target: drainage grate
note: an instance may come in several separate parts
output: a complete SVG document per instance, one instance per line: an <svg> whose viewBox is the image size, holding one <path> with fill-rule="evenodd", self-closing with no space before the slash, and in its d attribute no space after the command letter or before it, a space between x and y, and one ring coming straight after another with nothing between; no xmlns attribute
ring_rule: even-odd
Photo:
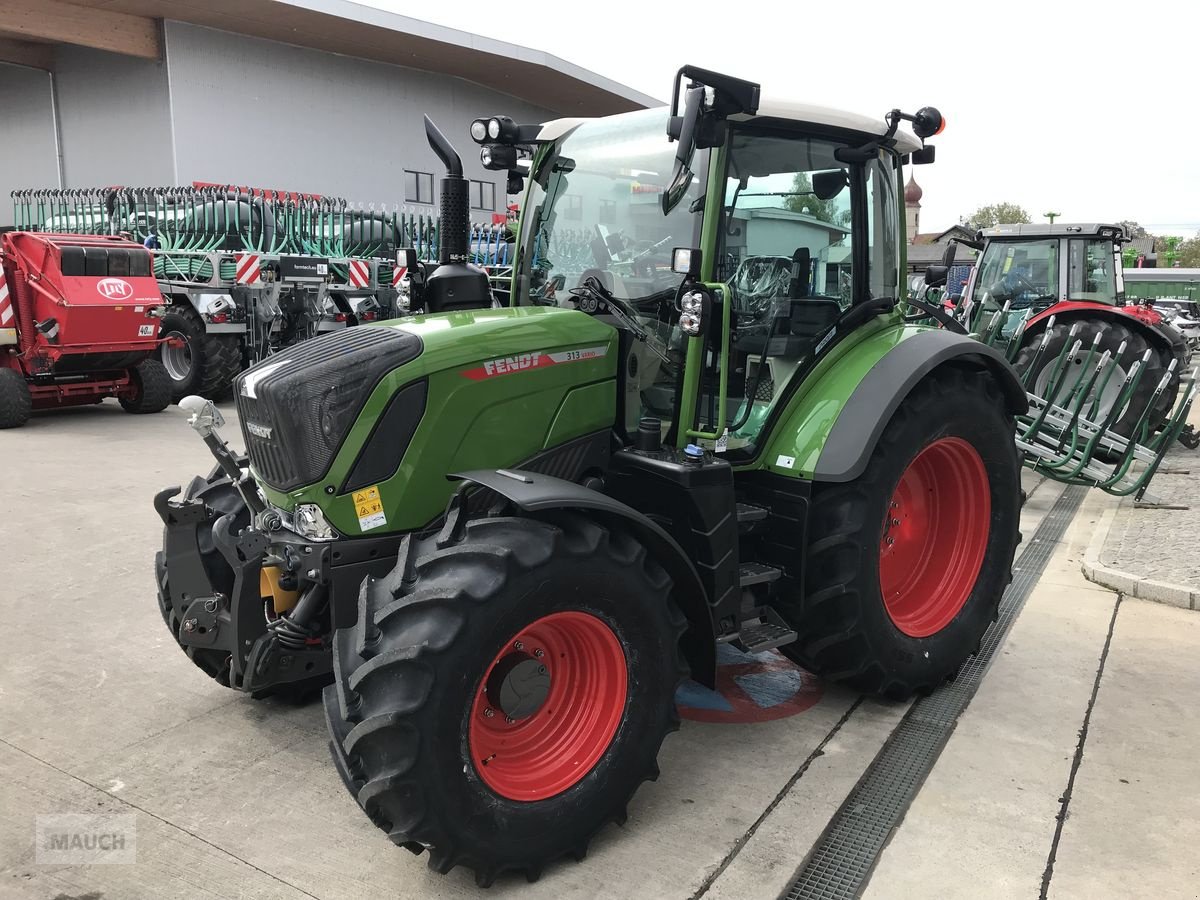
<svg viewBox="0 0 1200 900"><path fill-rule="evenodd" d="M926 698L917 699L837 812L784 896L789 900L836 900L859 897L883 847L938 758L957 721L975 693L991 661L1044 570L1052 552L1088 491L1082 487L1068 487L1044 518L1014 566L1014 577L1000 604L998 619L985 632L979 652L962 667L957 678Z"/></svg>

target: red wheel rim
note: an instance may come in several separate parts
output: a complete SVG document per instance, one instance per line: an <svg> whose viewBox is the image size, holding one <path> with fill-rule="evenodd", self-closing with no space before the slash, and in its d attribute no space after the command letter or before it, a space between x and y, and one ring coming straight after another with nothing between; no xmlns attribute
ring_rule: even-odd
<svg viewBox="0 0 1200 900"><path fill-rule="evenodd" d="M488 666L476 692L468 727L468 746L474 766L481 779L496 793L511 800L536 801L557 795L582 779L596 764L608 748L622 719L627 699L627 667L623 648L611 628L597 617L582 611L558 612L534 621L510 639ZM527 693L521 703L536 703L536 710L514 706L513 678L523 687L533 683L545 688L543 700L534 695L541 691Z"/></svg>
<svg viewBox="0 0 1200 900"><path fill-rule="evenodd" d="M932 636L951 622L965 604L976 584L988 543L991 510L989 478L977 449L961 438L948 437L934 441L915 457L901 476L893 494L885 518L880 548L879 577L883 602L894 625L904 634L917 638Z"/></svg>

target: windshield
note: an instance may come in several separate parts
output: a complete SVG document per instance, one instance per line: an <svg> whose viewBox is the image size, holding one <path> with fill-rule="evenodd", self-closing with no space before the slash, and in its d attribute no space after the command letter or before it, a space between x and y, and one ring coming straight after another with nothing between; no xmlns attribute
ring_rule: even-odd
<svg viewBox="0 0 1200 900"><path fill-rule="evenodd" d="M666 137L667 110L659 108L586 122L555 143L538 165L526 203L526 217L517 304L574 306L570 291L577 288L587 275L595 275L614 297L637 304L673 296L683 277L670 271L672 247L697 247L701 215L689 208L703 193L703 178L696 179L681 202L667 215L662 214L662 193L671 177L676 148ZM703 174L707 159L698 157L692 169Z"/></svg>
<svg viewBox="0 0 1200 900"><path fill-rule="evenodd" d="M976 287L977 299L990 308L1010 303L1012 309L1023 309L1033 304L1057 299L1059 282L1058 239L1014 242L994 241L988 244L980 261Z"/></svg>

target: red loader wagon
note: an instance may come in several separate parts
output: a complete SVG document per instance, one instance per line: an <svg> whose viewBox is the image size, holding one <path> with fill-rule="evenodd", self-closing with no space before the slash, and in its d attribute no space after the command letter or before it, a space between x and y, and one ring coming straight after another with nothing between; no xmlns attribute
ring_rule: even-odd
<svg viewBox="0 0 1200 900"><path fill-rule="evenodd" d="M153 272L150 252L139 244L113 236L90 236L12 231L0 235L0 429L24 425L33 410L92 404L113 396L130 413L159 412L171 402L170 378L155 357L163 299Z"/></svg>

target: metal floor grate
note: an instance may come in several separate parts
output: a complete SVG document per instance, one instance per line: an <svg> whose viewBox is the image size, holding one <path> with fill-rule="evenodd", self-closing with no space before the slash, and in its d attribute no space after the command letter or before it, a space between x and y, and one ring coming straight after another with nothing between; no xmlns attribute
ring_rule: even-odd
<svg viewBox="0 0 1200 900"><path fill-rule="evenodd" d="M914 703L835 815L784 896L789 900L841 900L860 896L886 842L936 762L957 721L975 693L991 661L1044 570L1053 551L1088 491L1082 487L1068 487L1042 520L1029 543L1014 565L1014 577L1000 604L998 618L985 633L978 653L964 665L954 681Z"/></svg>

